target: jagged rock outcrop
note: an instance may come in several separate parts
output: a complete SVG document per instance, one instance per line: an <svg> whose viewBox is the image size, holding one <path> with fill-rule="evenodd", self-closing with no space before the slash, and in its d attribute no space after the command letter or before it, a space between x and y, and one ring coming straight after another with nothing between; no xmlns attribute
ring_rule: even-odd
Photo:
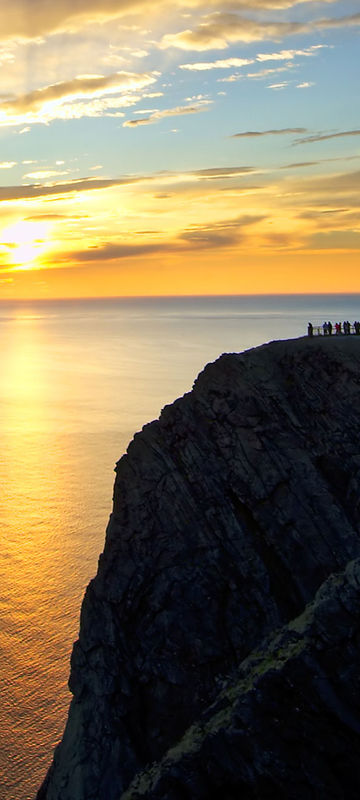
<svg viewBox="0 0 360 800"><path fill-rule="evenodd" d="M313 597L326 579L360 556L360 339L356 337L326 337L277 342L240 354L224 355L200 374L192 392L164 409L160 418L138 433L117 466L113 509L96 578L89 585L83 602L79 640L73 649L70 686L74 695L64 736L46 780L38 795L39 800L114 800L140 796L166 799L215 797L220 790L223 798L322 797L320 750L310 749L307 785L315 787L312 794L302 795L299 789L303 754L301 736L311 739L331 729L335 749L334 705L330 688L344 709L343 724L353 731L351 753L343 767L359 758L358 706L351 710L351 697L356 695L356 678L351 660L359 648L359 616L355 598L355 566L342 577L325 584L326 603ZM341 653L344 640L344 662L338 657L341 684L349 680L349 694L332 686L332 653ZM326 620L319 636L325 647L317 653L316 622L288 625L312 602L306 618ZM351 584L351 611L341 616L342 591L332 598L331 587ZM274 669L259 668L256 689L251 686L258 662L269 657ZM161 773L144 773L140 788L135 776L156 760ZM202 730L191 750L193 733L183 734L198 719ZM285 752L287 704L292 757ZM230 728L210 727L223 711ZM297 698L311 695L309 713ZM276 646L283 655L280 667L272 649ZM178 760L167 752L178 743ZM215 767L205 772L203 764L210 759ZM341 617L343 627L327 630ZM356 797L334 791L329 797ZM353 770L354 785L360 790L358 774ZM315 676L325 676L325 690ZM274 693L274 716L268 711ZM273 722L274 718L281 720L282 732ZM295 688L291 695L287 678Z"/></svg>
<svg viewBox="0 0 360 800"><path fill-rule="evenodd" d="M349 563L345 572L329 578L303 613L264 644L262 648L244 661L228 686L200 719L166 755L161 762L140 773L122 796L122 800L207 800L220 797L226 800L268 798L283 800L313 800L323 798L342 798L358 800L360 783L360 680L359 676L360 634L360 559Z"/></svg>

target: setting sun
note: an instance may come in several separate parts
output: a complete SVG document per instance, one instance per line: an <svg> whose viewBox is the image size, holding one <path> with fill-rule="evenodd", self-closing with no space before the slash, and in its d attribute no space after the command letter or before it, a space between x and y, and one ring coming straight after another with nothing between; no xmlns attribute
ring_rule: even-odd
<svg viewBox="0 0 360 800"><path fill-rule="evenodd" d="M4 252L7 253L7 257L9 264L9 268L17 270L27 270L33 268L39 268L38 258L47 250L50 227L49 222L42 221L22 220L3 229L1 237L1 245Z"/></svg>

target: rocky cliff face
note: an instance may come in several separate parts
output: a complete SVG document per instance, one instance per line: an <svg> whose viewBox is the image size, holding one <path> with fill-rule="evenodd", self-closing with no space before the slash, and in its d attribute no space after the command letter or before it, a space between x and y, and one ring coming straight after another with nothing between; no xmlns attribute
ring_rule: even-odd
<svg viewBox="0 0 360 800"><path fill-rule="evenodd" d="M66 731L37 800L124 800L141 797L168 800L179 798L267 798L353 798L360 789L360 741L359 678L354 664L360 655L359 595L360 519L360 341L356 336L280 341L240 354L224 355L199 375L192 392L164 409L159 420L145 426L118 464L113 507L97 575L87 589L81 613L80 635L72 654L70 685L73 695Z"/></svg>

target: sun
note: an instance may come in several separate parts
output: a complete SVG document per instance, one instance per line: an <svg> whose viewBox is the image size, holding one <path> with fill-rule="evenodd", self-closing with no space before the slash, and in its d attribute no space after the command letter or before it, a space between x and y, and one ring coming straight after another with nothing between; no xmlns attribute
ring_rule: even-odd
<svg viewBox="0 0 360 800"><path fill-rule="evenodd" d="M47 250L51 224L47 221L29 220L21 220L2 230L1 241L2 247L6 249L8 253L9 262L14 270L23 270L39 268L38 259Z"/></svg>

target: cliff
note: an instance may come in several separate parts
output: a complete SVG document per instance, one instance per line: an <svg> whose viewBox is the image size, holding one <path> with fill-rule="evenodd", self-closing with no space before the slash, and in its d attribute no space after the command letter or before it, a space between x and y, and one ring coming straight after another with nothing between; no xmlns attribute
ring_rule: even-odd
<svg viewBox="0 0 360 800"><path fill-rule="evenodd" d="M329 337L275 342L242 354L225 354L200 374L191 392L164 409L159 420L143 427L117 465L113 508L96 577L88 586L82 608L79 639L73 650L69 685L73 695L66 729L37 800L129 800L133 798L239 798L356 798L360 789L360 737L359 680L356 665L360 654L359 587L360 367L360 339L356 337Z"/></svg>

